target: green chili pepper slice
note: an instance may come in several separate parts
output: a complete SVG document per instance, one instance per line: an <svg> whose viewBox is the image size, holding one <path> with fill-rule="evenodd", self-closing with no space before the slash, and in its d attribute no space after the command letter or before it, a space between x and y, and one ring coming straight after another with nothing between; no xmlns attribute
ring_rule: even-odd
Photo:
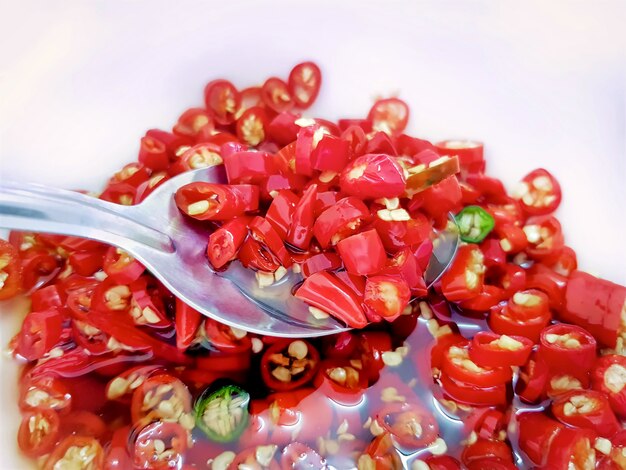
<svg viewBox="0 0 626 470"><path fill-rule="evenodd" d="M459 228L459 234L462 241L473 243L479 243L483 241L495 226L495 219L486 210L478 206L467 206L454 217Z"/></svg>
<svg viewBox="0 0 626 470"><path fill-rule="evenodd" d="M249 416L248 408L250 400L250 394L238 386L229 384L217 387L212 386L205 390L197 399L195 405L195 414L197 427L212 441L223 443L236 440L243 432L248 424Z"/></svg>

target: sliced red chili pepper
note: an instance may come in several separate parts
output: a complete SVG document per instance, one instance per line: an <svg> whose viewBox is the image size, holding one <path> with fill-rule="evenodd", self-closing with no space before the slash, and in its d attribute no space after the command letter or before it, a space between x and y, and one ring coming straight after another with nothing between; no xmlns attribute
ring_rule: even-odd
<svg viewBox="0 0 626 470"><path fill-rule="evenodd" d="M66 295L58 286L53 284L36 290L31 295L31 307L32 311L39 311L46 310L52 307L62 307L65 305Z"/></svg>
<svg viewBox="0 0 626 470"><path fill-rule="evenodd" d="M341 189L344 193L366 199L376 199L385 197L389 198L398 197L404 193L406 181L402 168L394 158L384 154L366 154L355 159L341 172Z"/></svg>
<svg viewBox="0 0 626 470"><path fill-rule="evenodd" d="M172 158L177 155L182 147L187 147L193 144L192 139L184 136L178 135L165 131L157 129L151 129L146 132L146 136L159 141L165 145L169 157Z"/></svg>
<svg viewBox="0 0 626 470"><path fill-rule="evenodd" d="M465 312L486 312L490 309L495 306L507 297L504 290L496 286L485 284L479 294L469 299L458 302L458 306Z"/></svg>
<svg viewBox="0 0 626 470"><path fill-rule="evenodd" d="M244 267L254 269L252 270L274 273L281 265L279 260L260 243L249 236L243 243L239 251L238 258Z"/></svg>
<svg viewBox="0 0 626 470"><path fill-rule="evenodd" d="M260 182L269 175L277 172L273 156L268 153L260 151L243 151L224 156L224 164L228 179L230 185L243 184L255 184Z"/></svg>
<svg viewBox="0 0 626 470"><path fill-rule="evenodd" d="M551 216L535 216L526 220L523 229L529 244L525 252L532 258L539 261L551 262L557 259L564 245L564 241L561 226L557 219Z"/></svg>
<svg viewBox="0 0 626 470"><path fill-rule="evenodd" d="M523 366L529 359L533 344L529 339L521 336L515 336L499 335L485 331L480 331L474 337L469 352L469 356L477 365L485 367Z"/></svg>
<svg viewBox="0 0 626 470"><path fill-rule="evenodd" d="M210 318L204 318L204 331L207 339L212 347L224 352L233 353L249 353L251 348L251 342L245 331L226 325Z"/></svg>
<svg viewBox="0 0 626 470"><path fill-rule="evenodd" d="M362 370L363 364L357 360L345 359L327 359L321 362L319 369L313 383L318 392L324 395L333 402L346 407L358 406L362 402L364 393L368 386L368 377L366 372Z"/></svg>
<svg viewBox="0 0 626 470"><path fill-rule="evenodd" d="M140 163L133 162L126 165L120 170L114 174L112 178L108 179L110 184L123 183L136 187L148 180L152 171Z"/></svg>
<svg viewBox="0 0 626 470"><path fill-rule="evenodd" d="M256 241L266 248L283 266L289 266L290 262L290 256L279 234L268 220L262 217L257 216L250 221L249 226L250 236Z"/></svg>
<svg viewBox="0 0 626 470"><path fill-rule="evenodd" d="M287 235L286 241L297 248L304 250L308 249L313 236L313 230L315 219L315 204L317 197L317 185L314 184L305 190L301 198L295 206Z"/></svg>
<svg viewBox="0 0 626 470"><path fill-rule="evenodd" d="M445 455L441 456L430 456L423 461L429 466L429 470L461 470L461 465L457 459L450 456Z"/></svg>
<svg viewBox="0 0 626 470"><path fill-rule="evenodd" d="M460 165L463 171L469 173L481 173L485 171L484 148L481 142L469 140L446 140L434 144L438 153L443 156L450 156L454 155L458 157Z"/></svg>
<svg viewBox="0 0 626 470"><path fill-rule="evenodd" d="M151 170L158 171L166 170L169 164L169 160L166 147L164 143L157 139L147 135L141 138L138 161Z"/></svg>
<svg viewBox="0 0 626 470"><path fill-rule="evenodd" d="M186 137L192 139L196 137L205 126L209 126L214 127L213 121L210 114L204 108L190 108L183 112L172 129L174 134Z"/></svg>
<svg viewBox="0 0 626 470"><path fill-rule="evenodd" d="M525 366L521 369L516 387L516 392L521 400L528 403L534 403L545 397L550 375L548 364L534 352Z"/></svg>
<svg viewBox="0 0 626 470"><path fill-rule="evenodd" d="M377 100L370 110L367 119L372 122L372 129L376 131L382 131L391 135L401 133L406 127L409 117L409 108L405 102L397 98L390 98Z"/></svg>
<svg viewBox="0 0 626 470"><path fill-rule="evenodd" d="M480 199L486 203L495 204L506 204L510 199L507 194L503 184L499 179L494 178L481 174L473 173L475 174L468 174L465 178L465 182L477 190L480 194Z"/></svg>
<svg viewBox="0 0 626 470"><path fill-rule="evenodd" d="M296 65L290 72L288 82L289 91L297 107L304 109L309 108L316 99L320 89L322 80L321 72L318 66L312 62L304 62Z"/></svg>
<svg viewBox="0 0 626 470"><path fill-rule="evenodd" d="M71 435L61 441L46 460L43 469L46 470L54 470L57 468L73 466L78 468L91 466L93 468L103 468L104 458L104 452L102 447L98 440L92 437Z"/></svg>
<svg viewBox="0 0 626 470"><path fill-rule="evenodd" d="M502 289L503 291L504 298L511 298L515 293L524 289L526 285L526 271L521 267L512 263L506 263L508 264L488 268L485 275L485 285L492 285Z"/></svg>
<svg viewBox="0 0 626 470"><path fill-rule="evenodd" d="M286 189L278 191L278 193L273 199L268 209L265 217L273 226L283 240L287 239L287 235L299 198L291 191Z"/></svg>
<svg viewBox="0 0 626 470"><path fill-rule="evenodd" d="M183 461L183 457L188 445L188 438L186 429L179 424L175 423L159 421L148 425L140 429L135 436L133 462L135 468L142 469L160 469L181 468Z"/></svg>
<svg viewBox="0 0 626 470"><path fill-rule="evenodd" d="M148 180L142 183L138 186L136 191L135 196L133 203L138 204L144 200L157 188L162 184L169 179L167 173L163 172L159 172L153 174Z"/></svg>
<svg viewBox="0 0 626 470"><path fill-rule="evenodd" d="M362 328L367 324L367 320L361 306L361 301L355 292L337 277L325 271L320 271L307 278L295 293L295 297L299 298L309 304L326 312L354 328Z"/></svg>
<svg viewBox="0 0 626 470"><path fill-rule="evenodd" d="M494 367L483 367L479 366L470 359L469 352L469 343L452 345L444 352L442 367L443 374L456 381L470 385L481 387L491 387L500 385L511 381L512 377L510 368L506 366Z"/></svg>
<svg viewBox="0 0 626 470"><path fill-rule="evenodd" d="M224 80L213 80L207 84L204 90L204 96L206 108L209 113L218 124L227 125L235 121L237 115L241 104L241 95L231 82Z"/></svg>
<svg viewBox="0 0 626 470"><path fill-rule="evenodd" d="M314 162L312 156L314 150L323 137L327 133L325 129L315 123L301 128L298 133L295 148L295 157L293 170L299 175L313 176L313 164Z"/></svg>
<svg viewBox="0 0 626 470"><path fill-rule="evenodd" d="M445 226L449 212L458 212L459 207L462 195L458 181L456 177L451 176L419 193L413 196L409 205L409 212L412 213L419 209L434 218L437 226Z"/></svg>
<svg viewBox="0 0 626 470"><path fill-rule="evenodd" d="M150 422L161 419L185 425L193 425L191 396L185 384L173 376L164 373L150 376L133 392L131 407L132 420L134 424Z"/></svg>
<svg viewBox="0 0 626 470"><path fill-rule="evenodd" d="M417 297L426 295L427 291L423 275L423 270L419 263L418 258L409 248L405 248L397 253L388 261L387 267L382 270L380 274L400 275L406 282L411 291L411 295Z"/></svg>
<svg viewBox="0 0 626 470"><path fill-rule="evenodd" d="M458 301L470 299L480 293L482 289L485 269L483 262L484 258L482 253L476 245L469 244L459 247L455 258L452 264L443 275L441 279L441 286L443 295L450 301Z"/></svg>
<svg viewBox="0 0 626 470"><path fill-rule="evenodd" d="M564 470L572 468L578 468L582 469L591 468L595 468L595 458L596 454L593 445L595 438L595 433L589 430L583 429L574 429L566 427L558 431L551 443L547 456L546 467L552 469Z"/></svg>
<svg viewBox="0 0 626 470"><path fill-rule="evenodd" d="M101 417L91 412L83 410L75 410L62 418L61 430L61 434L65 436L70 435L76 435L93 437L99 439L105 438L108 431L107 425Z"/></svg>
<svg viewBox="0 0 626 470"><path fill-rule="evenodd" d="M387 258L382 241L376 230L372 229L345 238L337 243L337 250L347 271L352 274L365 275L373 274L378 272L385 266Z"/></svg>
<svg viewBox="0 0 626 470"><path fill-rule="evenodd" d="M39 457L48 453L53 449L58 439L60 424L59 414L55 411L50 409L38 409L24 413L18 432L17 440L21 452L32 458Z"/></svg>
<svg viewBox="0 0 626 470"><path fill-rule="evenodd" d="M398 470L403 468L403 463L390 435L387 433L383 433L374 438L367 447L364 453L360 455L357 461L357 468L368 468L384 470Z"/></svg>
<svg viewBox="0 0 626 470"><path fill-rule="evenodd" d="M103 269L112 282L120 284L128 284L138 279L145 270L143 266L129 254L123 250L114 247L110 247L106 254L103 263Z"/></svg>
<svg viewBox="0 0 626 470"><path fill-rule="evenodd" d="M211 264L215 269L219 269L223 267L230 261L236 258L238 251L248 235L248 223L250 219L244 216L238 217L227 222L210 235L207 250L207 256Z"/></svg>
<svg viewBox="0 0 626 470"><path fill-rule="evenodd" d="M512 451L508 444L500 440L494 439L478 439L477 441L464 447L461 457L461 461L467 466L469 466L477 460L482 460L486 458L492 458L499 459L504 462L513 464ZM485 470L490 470L493 468L486 465Z"/></svg>
<svg viewBox="0 0 626 470"><path fill-rule="evenodd" d="M592 384L593 389L604 393L608 396L609 402L614 412L622 419L626 417L626 357L619 355L610 354L599 358L595 364L591 374Z"/></svg>
<svg viewBox="0 0 626 470"><path fill-rule="evenodd" d="M555 420L551 419L543 413L533 412L518 414L519 432L519 443L521 450L525 452L532 462L537 465L544 465L548 451L551 447L555 437L564 426Z"/></svg>
<svg viewBox="0 0 626 470"><path fill-rule="evenodd" d="M376 415L376 420L381 429L389 433L397 444L406 450L413 450L426 447L433 443L438 438L439 428L437 422L431 412L419 405L411 403L391 403L382 408Z"/></svg>
<svg viewBox="0 0 626 470"><path fill-rule="evenodd" d="M301 271L304 277L308 277L317 272L322 271L335 271L342 267L341 259L337 254L330 252L324 252L312 256L306 259L301 265Z"/></svg>
<svg viewBox="0 0 626 470"><path fill-rule="evenodd" d="M168 169L169 175L173 176L188 171L218 165L224 163L222 158L219 146L213 143L199 143L185 150Z"/></svg>
<svg viewBox="0 0 626 470"><path fill-rule="evenodd" d="M261 98L266 106L277 113L288 111L293 108L294 102L287 84L279 78L275 77L269 77L264 83L261 89Z"/></svg>
<svg viewBox="0 0 626 470"><path fill-rule="evenodd" d="M136 324L160 328L170 327L172 323L165 313L165 308L161 296L153 294L149 285L150 280L147 276L138 279L130 284L131 296L131 300L129 313L133 318Z"/></svg>
<svg viewBox="0 0 626 470"><path fill-rule="evenodd" d="M549 324L551 317L549 313L545 314L540 314L535 317L520 318L516 315L512 314L506 303L504 306L496 305L491 311L489 317L489 325L492 330L499 334L523 336L534 342L538 342L541 331Z"/></svg>
<svg viewBox="0 0 626 470"><path fill-rule="evenodd" d="M23 357L30 362L41 358L60 342L63 329L64 316L56 306L42 311L32 311L24 319L19 336L16 353Z"/></svg>
<svg viewBox="0 0 626 470"><path fill-rule="evenodd" d="M574 427L591 429L603 437L611 437L622 428L610 406L607 398L605 394L597 391L587 390L577 390L568 392L557 397L552 403L551 408L552 412L556 419L565 424Z"/></svg>
<svg viewBox="0 0 626 470"><path fill-rule="evenodd" d="M513 189L513 198L519 201L523 210L530 215L546 215L555 211L558 207L561 201L561 189L558 182L551 173L544 169L540 168L533 171L526 175L518 185Z"/></svg>
<svg viewBox="0 0 626 470"><path fill-rule="evenodd" d="M468 384L453 379L446 374L442 374L440 378L442 388L447 395L455 401L471 405L478 405L495 406L507 404L507 390L505 384L496 385L491 387L481 387Z"/></svg>
<svg viewBox="0 0 626 470"><path fill-rule="evenodd" d="M348 160L351 160L362 155L364 152L368 142L364 129L358 125L351 125L345 128L342 128L341 139L345 141L348 145ZM341 128L341 119L339 122ZM371 124L370 126L369 125L371 131Z"/></svg>
<svg viewBox="0 0 626 470"><path fill-rule="evenodd" d="M303 340L284 340L271 345L264 353L261 359L261 376L265 384L270 390L281 391L293 390L302 386L313 380L319 367L320 360L318 350L310 343Z"/></svg>
<svg viewBox="0 0 626 470"><path fill-rule="evenodd" d="M371 217L370 212L366 205L359 199L355 197L348 197L340 200L320 214L316 220L313 229L315 237L320 244L322 248L327 248L330 244L335 245L342 239L357 231L362 225L366 221Z"/></svg>
<svg viewBox="0 0 626 470"><path fill-rule="evenodd" d="M139 365L126 370L113 378L107 383L105 391L106 399L111 400L120 401L129 404L133 393L148 377L165 373L165 370L163 366L153 364L151 365Z"/></svg>
<svg viewBox="0 0 626 470"><path fill-rule="evenodd" d="M249 348L244 352L213 352L207 356L203 356L196 359L197 371L190 370L184 372L183 376L197 380L200 372L204 374L208 373L210 377L229 377L236 376L241 372L244 378L249 371L251 362L251 356Z"/></svg>
<svg viewBox="0 0 626 470"><path fill-rule="evenodd" d="M300 115L289 112L281 112L270 122L267 130L269 138L282 146L286 146L289 144L294 143L293 148L295 151L295 143L297 135L301 128L302 127L295 122L299 120ZM291 168L295 170L295 166Z"/></svg>
<svg viewBox="0 0 626 470"><path fill-rule="evenodd" d="M346 140L328 134L323 135L311 153L312 168L324 172L331 172L340 173L347 164L349 160L349 144Z"/></svg>
<svg viewBox="0 0 626 470"><path fill-rule="evenodd" d="M556 324L548 327L543 330L540 337L540 345L538 351L539 356L548 364L552 373L569 374L576 375L590 371L596 359L596 340L591 334L582 328L574 325L560 324Z"/></svg>
<svg viewBox="0 0 626 470"><path fill-rule="evenodd" d="M379 275L377 276L368 277L365 287L364 304L367 308L366 313L372 312L374 318L380 319L381 317L387 321L393 321L401 315L408 304L411 297L411 293L408 284L404 279L387 275Z"/></svg>
<svg viewBox="0 0 626 470"><path fill-rule="evenodd" d="M410 197L454 175L459 172L459 163L457 157L441 157L426 163L420 163L407 169L409 176L407 177L405 194ZM430 153L432 151L426 150L417 155L416 159L426 152ZM436 156L434 152L431 153Z"/></svg>
<svg viewBox="0 0 626 470"><path fill-rule="evenodd" d="M488 238L481 243L480 247L484 257L484 263L487 268L491 268L495 266L500 267L505 265L507 260L506 257L506 253L503 249L498 239Z"/></svg>
<svg viewBox="0 0 626 470"><path fill-rule="evenodd" d="M199 220L228 220L245 214L245 212L257 210L259 198L258 187L250 185L223 185L200 182L188 184L178 189L175 195L175 200L178 208L186 214Z"/></svg>
<svg viewBox="0 0 626 470"><path fill-rule="evenodd" d="M106 252L106 250L102 251L84 251L74 252L69 255L68 260L69 265L70 265L75 273L84 276L90 276L99 270L102 269Z"/></svg>
<svg viewBox="0 0 626 470"><path fill-rule="evenodd" d="M624 341L626 335L623 326L623 313L626 302L626 287L601 279L580 271L574 271L567 282L564 307L560 312L559 318L564 321L576 324L584 328L591 333L601 344L610 348L616 348L618 343Z"/></svg>
<svg viewBox="0 0 626 470"><path fill-rule="evenodd" d="M558 312L562 311L565 302L566 286L569 280L541 263L534 263L526 272L526 287L540 290L546 293L550 301L550 308Z"/></svg>
<svg viewBox="0 0 626 470"><path fill-rule="evenodd" d="M380 236L386 250L393 253L400 251L407 247L413 247L427 240L432 232L432 226L430 220L422 214L417 213L407 221L390 221L384 220L379 217L373 217L373 225Z"/></svg>
<svg viewBox="0 0 626 470"><path fill-rule="evenodd" d="M60 259L43 248L35 247L20 253L20 262L21 266L16 267L9 256L9 264L3 268L0 268L7 276L5 283L0 290L0 298L13 298L18 291L28 291L34 287L42 276L46 276L51 274L60 267ZM16 285L17 281L21 279L21 287ZM0 276L4 277L1 271Z"/></svg>
<svg viewBox="0 0 626 470"><path fill-rule="evenodd" d="M238 118L236 128L237 135L240 140L253 147L257 146L265 140L266 136L266 129L268 125L268 119L265 111L262 107L254 106L249 108Z"/></svg>
<svg viewBox="0 0 626 470"><path fill-rule="evenodd" d="M577 270L577 258L576 254L572 248L565 245L556 259L551 263L549 267L555 271L563 276L568 277L575 271Z"/></svg>

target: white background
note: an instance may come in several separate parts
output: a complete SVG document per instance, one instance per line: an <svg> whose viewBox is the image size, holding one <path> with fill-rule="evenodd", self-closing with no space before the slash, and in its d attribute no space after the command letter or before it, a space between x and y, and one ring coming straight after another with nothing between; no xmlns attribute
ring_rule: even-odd
<svg viewBox="0 0 626 470"><path fill-rule="evenodd" d="M625 107L626 1L567 2L563 1L408 1L404 2L326 1L197 1L0 1L0 178L47 183L69 188L99 189L106 178L121 165L136 158L139 139L148 127L169 127L186 107L201 105L203 85L212 78L227 77L241 87L252 85L271 75L286 77L293 64L305 58L319 62L324 74L323 92L311 113L323 117L364 116L375 97L398 94L411 105L410 131L426 138L470 137L486 141L489 172L510 185L535 167L542 166L557 174L565 197L559 213L568 242L578 253L581 268L626 285L625 221L626 135ZM13 456L16 419L2 416L0 442L1 468L19 468ZM2 360L3 407L12 407L13 369ZM4 345L12 333L9 313L2 313L1 339Z"/></svg>

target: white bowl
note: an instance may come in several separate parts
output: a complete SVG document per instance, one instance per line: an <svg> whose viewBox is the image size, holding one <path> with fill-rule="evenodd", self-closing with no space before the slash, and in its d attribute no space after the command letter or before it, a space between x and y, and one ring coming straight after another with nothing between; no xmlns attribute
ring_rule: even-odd
<svg viewBox="0 0 626 470"><path fill-rule="evenodd" d="M139 139L149 127L169 128L183 109L202 104L202 87L211 78L226 77L241 87L256 84L269 75L285 76L298 60L313 59L321 65L325 80L318 102L309 113L325 117L364 116L375 96L398 94L411 105L410 131L425 138L471 137L485 141L489 172L510 185L537 166L551 170L561 182L565 198L558 214L563 224L567 243L578 252L580 268L626 285L626 251L623 244L626 163L624 101L624 35L621 31L626 5L621 1L581 4L566 2L379 2L319 0L315 2L176 2L151 0L130 2L14 2L4 8L1 46L3 85L0 91L1 178L45 183L70 188L99 189L109 175L123 164L136 158ZM15 366L2 358L0 375L2 414L0 444L3 469L26 468L14 445L18 419L15 403ZM19 323L15 303L0 305L1 339L5 346Z"/></svg>

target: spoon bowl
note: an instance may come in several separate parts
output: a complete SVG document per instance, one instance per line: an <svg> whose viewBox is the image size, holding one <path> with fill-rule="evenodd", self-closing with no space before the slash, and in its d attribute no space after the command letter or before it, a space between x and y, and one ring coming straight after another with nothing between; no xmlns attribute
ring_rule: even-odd
<svg viewBox="0 0 626 470"><path fill-rule="evenodd" d="M0 183L0 226L16 230L45 232L84 237L114 245L127 251L139 261L176 296L189 305L209 317L233 327L260 334L291 338L324 336L347 330L347 326L331 317L317 321L308 313L308 305L292 296L294 286L302 280L301 276L291 271L283 279L269 287L260 288L252 271L244 268L236 261L224 272L217 273L211 269L206 257L206 247L210 232L206 227L183 215L174 202L173 194L183 185L195 182L227 183L224 166L213 166L183 173L166 181L158 187L140 204L127 206L110 203L80 193L32 184L4 182ZM458 242L458 234L453 230L446 230L439 234L426 276L427 286L436 281L445 270L453 258Z"/></svg>

